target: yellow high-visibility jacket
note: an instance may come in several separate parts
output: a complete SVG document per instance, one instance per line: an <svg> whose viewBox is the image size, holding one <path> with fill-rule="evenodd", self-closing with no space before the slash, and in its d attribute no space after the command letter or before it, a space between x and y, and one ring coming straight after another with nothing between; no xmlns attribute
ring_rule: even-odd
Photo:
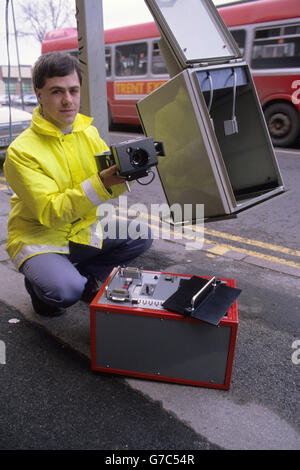
<svg viewBox="0 0 300 470"><path fill-rule="evenodd" d="M15 194L11 197L11 210L8 221L8 231L7 252L18 269L26 259L37 254L51 252L69 254L69 241L102 248L102 231L96 215L97 206L111 198L118 196L127 189L124 184L114 185L109 193L98 176L94 155L107 150L107 145L100 137L96 128L91 125L93 119L77 113L71 133L65 135L54 125L42 117L37 107L33 113L31 126L12 142L8 149L4 167L6 179Z"/></svg>

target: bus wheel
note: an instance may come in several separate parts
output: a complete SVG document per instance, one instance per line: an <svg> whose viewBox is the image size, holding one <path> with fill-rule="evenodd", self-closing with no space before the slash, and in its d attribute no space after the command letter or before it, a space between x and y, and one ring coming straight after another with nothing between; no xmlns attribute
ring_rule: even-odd
<svg viewBox="0 0 300 470"><path fill-rule="evenodd" d="M274 103L266 108L264 111L266 122L268 127L272 142L276 146L283 147L287 147L293 145L296 141L299 136L300 131L299 126L299 117L296 109L292 105L285 103Z"/></svg>

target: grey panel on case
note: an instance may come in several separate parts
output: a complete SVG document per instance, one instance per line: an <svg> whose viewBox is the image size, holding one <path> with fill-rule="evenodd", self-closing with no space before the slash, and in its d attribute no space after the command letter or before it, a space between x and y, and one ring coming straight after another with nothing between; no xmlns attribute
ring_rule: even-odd
<svg viewBox="0 0 300 470"><path fill-rule="evenodd" d="M204 138L205 132L195 113L195 105L192 101L183 74L179 74L146 98L137 104L146 134L154 136L155 140L163 141L166 154L166 157L159 158L158 171L169 206L176 203L180 205L183 213L184 204L193 204L193 219L197 219L196 204L204 204L205 215L218 215L224 213L224 206L219 187L214 174ZM182 220L174 218L174 222L181 222Z"/></svg>
<svg viewBox="0 0 300 470"><path fill-rule="evenodd" d="M141 279L133 279L128 289L129 296L128 301L124 301L123 306L132 305L132 299L138 299L143 308L162 310L164 310L161 305L154 304L156 301L161 303L174 293L178 288L181 277L179 276L171 276L172 281L166 281L164 275L156 273L155 274L151 273L143 272ZM124 284L124 279L118 275L115 275L109 285L108 292L122 288ZM107 297L105 290L96 303L100 304L116 305L116 302ZM147 294L146 290L146 286L150 286L149 292ZM141 305L134 304L135 308Z"/></svg>
<svg viewBox="0 0 300 470"><path fill-rule="evenodd" d="M225 378L231 331L231 327L217 327L196 322L171 320L142 316L96 311L96 367L109 368L124 371L141 373L194 381L211 382L221 384L225 383Z"/></svg>
<svg viewBox="0 0 300 470"><path fill-rule="evenodd" d="M227 68L214 70L201 71L197 71L196 75L200 85L202 92L210 91L211 87L210 83L208 79L208 74L210 74L213 86L213 90L232 88L234 84L233 74L232 72L233 68L228 67ZM245 85L248 84L248 81L246 73L243 67L235 67L234 69L236 73L237 79L237 86Z"/></svg>

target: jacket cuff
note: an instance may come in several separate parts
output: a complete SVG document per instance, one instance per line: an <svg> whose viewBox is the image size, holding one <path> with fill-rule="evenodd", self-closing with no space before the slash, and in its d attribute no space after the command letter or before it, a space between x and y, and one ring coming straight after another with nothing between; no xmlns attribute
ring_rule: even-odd
<svg viewBox="0 0 300 470"><path fill-rule="evenodd" d="M111 194L103 184L100 178L97 173L81 183L82 188L86 196L93 205L97 206L102 203L111 198Z"/></svg>

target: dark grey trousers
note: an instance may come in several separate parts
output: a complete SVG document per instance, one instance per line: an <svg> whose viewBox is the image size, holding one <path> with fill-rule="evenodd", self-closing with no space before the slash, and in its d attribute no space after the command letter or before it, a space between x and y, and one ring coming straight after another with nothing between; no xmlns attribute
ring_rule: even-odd
<svg viewBox="0 0 300 470"><path fill-rule="evenodd" d="M70 250L70 255L52 253L38 254L25 261L21 268L21 271L31 284L37 296L44 302L58 308L62 307L65 308L71 306L79 300L84 290L88 275L93 275L103 283L114 266L127 265L134 259L143 253L151 246L152 242L150 230L147 227L148 238L126 239L112 239L108 238L104 239L102 249L95 248L85 245L70 242L69 246Z"/></svg>

